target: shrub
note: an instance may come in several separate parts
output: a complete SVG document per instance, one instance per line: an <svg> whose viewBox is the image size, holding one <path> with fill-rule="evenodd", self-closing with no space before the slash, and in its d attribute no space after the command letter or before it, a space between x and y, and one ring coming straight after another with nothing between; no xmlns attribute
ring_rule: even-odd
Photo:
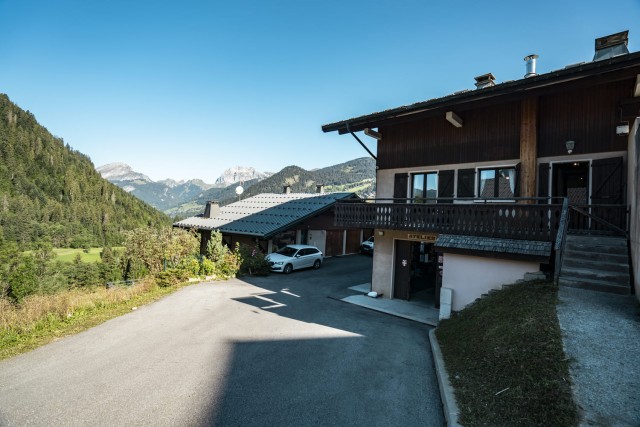
<svg viewBox="0 0 640 427"><path fill-rule="evenodd" d="M207 257L213 264L215 266L214 273L219 279L226 279L235 277L239 270L240 266L240 258L237 247L235 252L230 251L228 247L223 243L221 233L216 231L212 231L210 240L207 245Z"/></svg>
<svg viewBox="0 0 640 427"><path fill-rule="evenodd" d="M189 275L184 269L178 268L170 268L165 271L159 272L155 275L155 280L156 284L160 287L167 287L174 286L182 282L187 280Z"/></svg>
<svg viewBox="0 0 640 427"><path fill-rule="evenodd" d="M227 252L222 258L216 265L216 269L215 273L218 278L224 280L235 277L239 270L240 266L240 262L239 258L235 253Z"/></svg>
<svg viewBox="0 0 640 427"><path fill-rule="evenodd" d="M266 259L264 254L257 245L253 247L248 245L241 244L238 249L237 253L239 254L240 264L239 274L244 275L250 275L263 276L268 275L270 271L270 267Z"/></svg>
<svg viewBox="0 0 640 427"><path fill-rule="evenodd" d="M71 264L67 264L65 268L65 275L67 276L70 287L84 287L94 285L98 285L102 283L100 275L100 266L96 263L88 263L82 262L80 253L79 253Z"/></svg>
<svg viewBox="0 0 640 427"><path fill-rule="evenodd" d="M125 258L131 262L130 268L137 263L143 264L145 270L153 274L157 273L163 270L165 262L171 267L177 267L184 258L189 257L197 253L198 249L198 240L193 232L188 232L167 227L162 229L140 228L130 232L125 233L126 237L125 244Z"/></svg>
<svg viewBox="0 0 640 427"><path fill-rule="evenodd" d="M202 260L200 274L206 276L211 275L215 273L215 264L210 260L206 258L203 258Z"/></svg>
<svg viewBox="0 0 640 427"><path fill-rule="evenodd" d="M38 285L35 259L31 256L23 256L20 263L9 273L7 282L8 282L8 296L16 302L20 302L27 296L34 294L38 291Z"/></svg>

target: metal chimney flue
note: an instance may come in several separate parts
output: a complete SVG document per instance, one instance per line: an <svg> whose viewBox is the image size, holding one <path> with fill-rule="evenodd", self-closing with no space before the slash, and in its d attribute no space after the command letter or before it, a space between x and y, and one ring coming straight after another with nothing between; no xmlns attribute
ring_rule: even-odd
<svg viewBox="0 0 640 427"><path fill-rule="evenodd" d="M524 60L526 63L526 74L523 76L526 78L537 76L536 69L536 60L539 56L535 54L525 56Z"/></svg>
<svg viewBox="0 0 640 427"><path fill-rule="evenodd" d="M628 31L622 31L624 32L617 33L596 39L595 42L595 52L593 60L594 61L609 59L617 56L624 55L629 53L628 47Z"/></svg>

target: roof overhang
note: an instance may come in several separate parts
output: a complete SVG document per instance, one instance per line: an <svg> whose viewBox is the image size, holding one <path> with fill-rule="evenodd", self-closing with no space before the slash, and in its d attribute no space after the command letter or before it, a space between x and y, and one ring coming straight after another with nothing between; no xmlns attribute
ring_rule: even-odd
<svg viewBox="0 0 640 427"><path fill-rule="evenodd" d="M624 79L633 75L630 71L640 72L640 52L623 55L606 60L584 63L532 77L501 83L491 87L459 92L439 98L433 99L329 124L323 125L322 129L324 133L337 131L341 134L361 131L367 128L378 128L387 124L410 121L439 114L445 114L449 109L464 107L471 108L477 104L486 104L503 102L510 99L516 99L553 92L560 87L580 86L582 84L594 84Z"/></svg>

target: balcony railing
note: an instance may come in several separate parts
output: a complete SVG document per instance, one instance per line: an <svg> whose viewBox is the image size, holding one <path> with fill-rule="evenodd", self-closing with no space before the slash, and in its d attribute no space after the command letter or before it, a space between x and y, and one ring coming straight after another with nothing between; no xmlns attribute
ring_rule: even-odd
<svg viewBox="0 0 640 427"><path fill-rule="evenodd" d="M539 199L510 199L506 201L491 200L497 203L484 203L486 199L461 199L456 203L451 203L451 199L433 200L438 202L443 201L447 203L415 203L409 199L378 199L376 200L361 200L353 202L341 202L336 204L335 217L336 225L348 227L389 229L390 230L404 230L513 239L555 242L562 211L562 204L535 204Z"/></svg>

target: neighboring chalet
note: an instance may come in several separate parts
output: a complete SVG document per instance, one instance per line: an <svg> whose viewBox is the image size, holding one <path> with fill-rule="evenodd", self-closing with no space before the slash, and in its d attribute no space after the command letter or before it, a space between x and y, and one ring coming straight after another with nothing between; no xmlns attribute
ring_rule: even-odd
<svg viewBox="0 0 640 427"><path fill-rule="evenodd" d="M356 193L323 193L319 185L317 194L290 193L287 185L283 194L262 194L247 198L225 206L220 207L217 202L208 202L203 215L189 218L174 223L174 227L197 230L201 235L201 254L205 253L212 229L220 232L226 245L232 248L238 243L260 247L264 253L274 252L288 244L308 244L318 247L326 257L359 252L361 241L372 235L373 229L350 228L334 226L334 207L337 201L357 199Z"/></svg>
<svg viewBox="0 0 640 427"><path fill-rule="evenodd" d="M567 285L627 294L640 291L640 256L639 169L640 53L627 53L627 32L597 39L594 59L540 75L535 71L536 54L526 57L526 75L521 79L497 84L492 73L477 77L475 89L322 126L324 132L350 133L362 144L355 133L361 131L377 140L377 200L340 203L335 207L337 225L375 228L375 247L371 289L388 298L410 299L426 292L436 308L442 300L444 310L459 310L489 290L522 278L527 272L541 272ZM630 252L634 270L629 270Z"/></svg>

